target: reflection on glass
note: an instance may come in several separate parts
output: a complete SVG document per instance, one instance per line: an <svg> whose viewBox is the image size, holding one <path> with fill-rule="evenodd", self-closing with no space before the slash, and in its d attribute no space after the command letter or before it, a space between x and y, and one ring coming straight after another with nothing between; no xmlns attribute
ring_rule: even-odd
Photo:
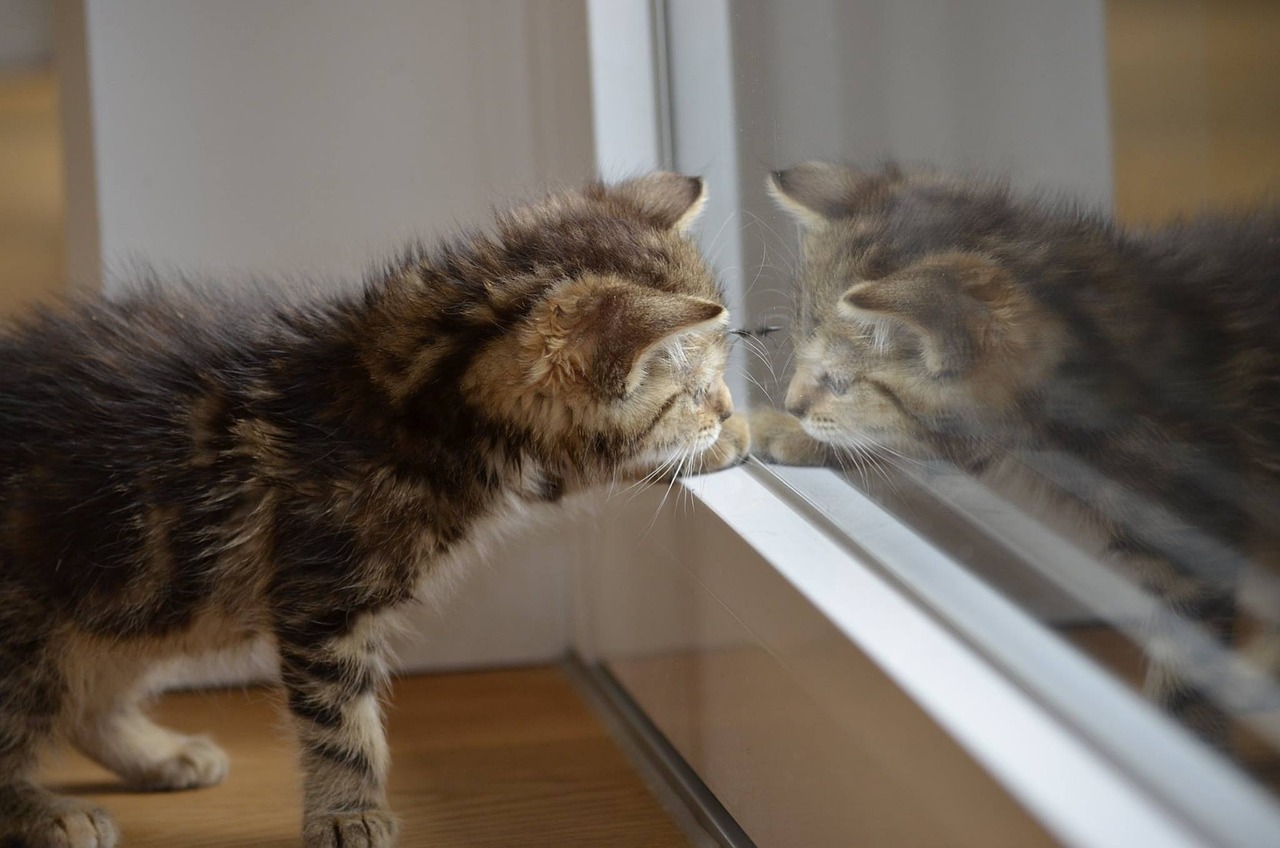
<svg viewBox="0 0 1280 848"><path fill-rule="evenodd" d="M1166 603L1169 619L1153 622L1144 688L1151 698L1216 743L1223 741L1228 717L1202 684L1194 645L1178 637L1190 622L1228 643L1240 612L1257 617L1261 626L1242 647L1257 672L1268 673L1276 649L1274 596L1240 596L1240 588L1274 584L1275 576L1254 566L1245 544L1274 551L1280 472L1280 281L1280 216L1271 211L1201 221L1143 237L1120 235L1110 223L1070 206L1018 198L1002 184L887 166L869 172L811 162L773 175L773 193L805 226L805 260L798 288L795 370L785 399L790 418L770 416L755 438L761 453L784 462L911 462L913 458L944 458L967 472L1024 490L1060 513L1074 512L1099 538L1108 563Z"/></svg>
<svg viewBox="0 0 1280 848"><path fill-rule="evenodd" d="M1050 140L1021 145L991 134L989 157L975 156L977 133L957 134L970 148L933 155L951 167L801 163L771 175L767 190L801 232L791 290L790 353L777 408L753 418L753 450L766 462L841 467L852 482L1118 674L1198 736L1280 791L1280 263L1280 206L1264 199L1280 182L1280 93L1276 79L1280 9L1246 3L1166 5L1114 1L1105 8L1116 222L1098 197L1013 188L1037 181L1037 156L1049 161L1065 149ZM995 162L1016 147L1020 168L1013 182L955 165L957 160ZM800 137L807 124L797 112L783 131ZM956 92L958 115L981 97ZM1029 111L1028 127L1050 127L1040 114ZM909 117L911 101L892 100ZM785 145L803 159L803 143Z"/></svg>

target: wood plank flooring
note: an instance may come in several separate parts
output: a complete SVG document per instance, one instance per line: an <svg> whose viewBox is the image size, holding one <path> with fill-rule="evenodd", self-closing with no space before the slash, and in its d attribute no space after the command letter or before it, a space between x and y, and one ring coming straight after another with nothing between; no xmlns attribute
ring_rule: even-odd
<svg viewBox="0 0 1280 848"><path fill-rule="evenodd" d="M469 846L602 846L664 848L689 844L558 667L544 667L412 677L397 680L388 713L393 762L390 803L402 820L401 848ZM170 695L163 699L154 713L167 724L187 732L208 732L231 754L231 775L223 785L210 789L164 794L129 792L112 775L74 753L60 751L45 771L48 785L90 799L109 809L121 824L127 848L290 848L300 844L300 782L294 746L284 724L278 694L265 688Z"/></svg>
<svg viewBox="0 0 1280 848"><path fill-rule="evenodd" d="M55 80L49 71L0 75L0 315L9 314L37 300L46 299L64 288L62 169Z"/></svg>

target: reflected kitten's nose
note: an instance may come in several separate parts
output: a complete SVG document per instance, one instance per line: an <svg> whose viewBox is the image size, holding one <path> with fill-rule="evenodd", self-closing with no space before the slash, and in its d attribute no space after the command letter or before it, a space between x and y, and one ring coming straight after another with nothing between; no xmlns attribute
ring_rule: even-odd
<svg viewBox="0 0 1280 848"><path fill-rule="evenodd" d="M797 373L790 383L787 390L783 405L786 411L798 418L803 418L811 409L820 393L820 383L805 373Z"/></svg>
<svg viewBox="0 0 1280 848"><path fill-rule="evenodd" d="M804 414L809 411L809 407L813 405L813 391L798 380L792 380L791 385L787 387L787 395L782 402L782 408L799 418L804 418Z"/></svg>

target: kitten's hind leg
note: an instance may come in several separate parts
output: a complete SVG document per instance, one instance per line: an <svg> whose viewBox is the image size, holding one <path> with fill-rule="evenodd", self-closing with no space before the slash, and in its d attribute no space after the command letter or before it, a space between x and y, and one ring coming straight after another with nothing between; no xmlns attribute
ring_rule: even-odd
<svg viewBox="0 0 1280 848"><path fill-rule="evenodd" d="M148 692L140 685L140 668L103 664L108 670L93 677L83 689L84 703L79 704L69 733L76 747L89 757L121 777L133 787L143 790L182 790L212 786L222 782L228 771L228 759L223 750L206 737L188 735L159 725L146 715L142 705Z"/></svg>
<svg viewBox="0 0 1280 848"><path fill-rule="evenodd" d="M73 735L76 746L85 754L124 779L133 787L143 790L181 790L213 786L222 782L228 771L228 758L221 748L208 738L183 734L157 724L146 715L138 703L124 703L99 711L76 728Z"/></svg>
<svg viewBox="0 0 1280 848"><path fill-rule="evenodd" d="M39 625L31 621L16 621L0 612L0 845L30 848L114 848L120 835L110 816L98 807L44 790L30 781L40 747L51 737L65 707L65 681L56 647L40 631Z"/></svg>

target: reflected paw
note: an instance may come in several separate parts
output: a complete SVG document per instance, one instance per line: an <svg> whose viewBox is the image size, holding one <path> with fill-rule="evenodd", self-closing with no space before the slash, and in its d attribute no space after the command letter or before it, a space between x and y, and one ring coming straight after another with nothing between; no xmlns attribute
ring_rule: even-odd
<svg viewBox="0 0 1280 848"><path fill-rule="evenodd" d="M394 848L398 831L398 822L390 812L381 810L369 810L359 812L324 814L309 817L304 826L304 848Z"/></svg>
<svg viewBox="0 0 1280 848"><path fill-rule="evenodd" d="M786 465L826 465L830 460L831 448L808 435L797 418L785 412L771 408L763 408L750 412L750 425L752 433L751 455L762 461Z"/></svg>

